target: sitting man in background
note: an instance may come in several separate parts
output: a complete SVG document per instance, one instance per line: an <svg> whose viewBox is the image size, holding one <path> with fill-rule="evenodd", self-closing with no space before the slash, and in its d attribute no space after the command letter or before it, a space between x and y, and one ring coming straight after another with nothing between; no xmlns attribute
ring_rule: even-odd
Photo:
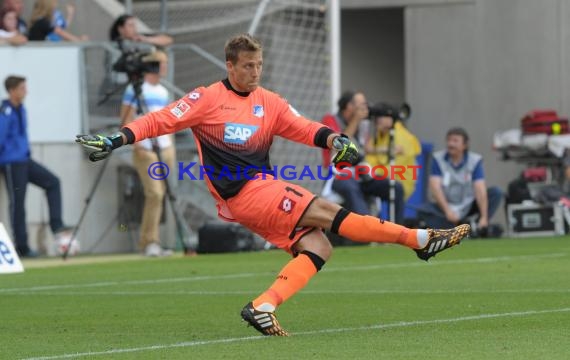
<svg viewBox="0 0 570 360"><path fill-rule="evenodd" d="M52 173L30 157L30 149L27 131L27 117L23 101L27 93L25 78L17 76L10 76L5 79L5 87L9 97L0 104L0 171L4 174L10 205L10 214L15 241L16 250L21 257L37 257L38 253L29 248L26 222L25 201L27 184L31 183L45 190L48 202L50 223L50 227L56 238L56 242L62 242L62 238L70 238L71 230L63 225L62 219L61 190L59 179Z"/></svg>
<svg viewBox="0 0 570 360"><path fill-rule="evenodd" d="M469 222L469 218L473 216L477 219L477 232L481 234L485 232L489 225L489 221L500 205L503 195L502 191L496 187L487 188L483 168L483 160L481 155L468 150L469 146L469 136L463 128L458 127L449 129L446 136L447 150L436 151L433 155L431 173L429 180L429 189L436 202L424 204L418 209L420 217L424 219L428 227L437 226L447 227Z"/></svg>
<svg viewBox="0 0 570 360"><path fill-rule="evenodd" d="M359 140L358 130L362 120L367 119L369 114L367 101L365 95L361 92L346 91L338 101L339 112L335 115L329 114L323 117L322 123L336 132L343 133L362 148L362 144ZM362 215L366 215L370 214L370 209L365 196L374 196L379 197L384 201L389 201L390 182L388 178L382 180L370 178L357 180L353 177L346 179L334 179L332 185L332 189L341 196L346 201L345 208ZM395 192L395 219L390 220L402 225L403 217L404 204L403 197L403 189L401 183L396 183ZM331 160L330 150L325 149L323 152L323 164L325 168L329 167Z"/></svg>
<svg viewBox="0 0 570 360"><path fill-rule="evenodd" d="M380 165L389 166L388 149L390 145L390 128L394 128L393 148L394 164L408 167L401 178L396 177L397 181L402 184L405 201L411 196L415 189L416 183L415 170L406 166L416 165L416 158L421 152L421 145L418 139L403 125L402 121L395 121L394 117L386 114L382 114L374 119L375 123L376 135L372 134L365 147L366 155L365 159L372 167ZM382 104L373 106L380 109ZM377 174L380 176L384 175L381 171Z"/></svg>

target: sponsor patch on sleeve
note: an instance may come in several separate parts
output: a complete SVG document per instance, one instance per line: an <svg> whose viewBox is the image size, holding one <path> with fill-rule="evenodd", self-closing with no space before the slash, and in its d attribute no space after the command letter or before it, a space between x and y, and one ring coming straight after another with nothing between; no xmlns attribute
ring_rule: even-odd
<svg viewBox="0 0 570 360"><path fill-rule="evenodd" d="M187 104L184 100L180 100L170 111L173 115L179 119L191 108L189 104Z"/></svg>
<svg viewBox="0 0 570 360"><path fill-rule="evenodd" d="M201 93L199 91L195 90L191 92L190 92L187 97L193 103L200 99L201 95Z"/></svg>

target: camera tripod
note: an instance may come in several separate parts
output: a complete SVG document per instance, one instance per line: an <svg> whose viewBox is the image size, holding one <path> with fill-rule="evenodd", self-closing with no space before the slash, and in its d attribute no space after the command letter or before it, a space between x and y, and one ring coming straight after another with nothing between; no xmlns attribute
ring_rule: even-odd
<svg viewBox="0 0 570 360"><path fill-rule="evenodd" d="M167 179L164 179L167 199L170 204L173 215L176 223L177 235L184 253L188 255L195 253L196 241L196 235L193 230L189 227L176 205L177 200ZM138 116L148 113L148 109L142 91L143 80L141 76L129 74L129 82L124 86L118 87L111 92L106 94L105 98L99 102L99 105L107 101L113 93L125 88L128 84L132 85L134 90L136 107ZM109 159L105 159L103 165L99 171L93 184L89 194L86 198L84 207L81 214L78 222L73 231L71 238L62 255L62 259L66 259L77 234L83 221L94 194L100 182L108 164ZM163 163L161 152L157 139L153 138L151 140L153 150L156 155L159 162ZM116 220L124 211L120 210Z"/></svg>
<svg viewBox="0 0 570 360"><path fill-rule="evenodd" d="M395 140L395 126L397 122L407 120L411 114L411 107L405 102L398 106L386 103L379 103L369 109L371 116L374 112L374 116L387 116L392 118L392 123L389 129L388 136L388 143L387 152L388 164L390 168L389 189L389 204L388 208L389 216L389 221L395 222L396 218L396 208L395 204L396 198L396 182L395 177L392 173L395 163L395 156L394 152ZM376 130L374 126L374 133L376 139ZM374 141L376 145L376 140L374 140Z"/></svg>
<svg viewBox="0 0 570 360"><path fill-rule="evenodd" d="M395 126L396 120L393 116L393 122L391 126L388 131L388 141L386 154L390 171L388 181L389 179L389 183L388 210L388 220L392 222L396 222L396 182L395 177L392 173L395 163L396 165L395 158L394 150L395 142ZM376 128L374 127L372 132L376 138ZM375 139L373 144L376 144L376 139Z"/></svg>
<svg viewBox="0 0 570 360"><path fill-rule="evenodd" d="M169 203L175 220L178 238L184 253L188 255L195 254L195 234L185 221L182 215L176 206L177 199L166 176L164 180L167 199ZM135 102L137 105L137 117L148 113L148 109L142 90L143 80L141 76L133 77L131 75L131 83L133 87L135 96ZM157 156L158 162L163 163L160 147L157 138L151 138L152 147L154 152Z"/></svg>
<svg viewBox="0 0 570 360"><path fill-rule="evenodd" d="M395 124L395 120L389 130L388 149L388 161L391 174L390 173L389 188L389 207L388 205L389 213L389 221L394 222L396 221L395 203L396 199L396 182L395 177L392 173L395 164L394 145L394 140L395 130L394 126Z"/></svg>

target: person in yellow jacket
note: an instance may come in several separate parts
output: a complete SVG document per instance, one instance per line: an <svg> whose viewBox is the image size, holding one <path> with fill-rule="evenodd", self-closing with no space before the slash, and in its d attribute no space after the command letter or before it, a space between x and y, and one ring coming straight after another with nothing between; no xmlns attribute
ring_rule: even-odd
<svg viewBox="0 0 570 360"><path fill-rule="evenodd" d="M393 153L395 160L394 165L407 166L403 179L396 178L403 186L405 201L411 196L415 189L416 179L414 175L414 169L407 167L408 165L416 165L416 158L421 152L421 145L417 137L410 132L399 120L394 124L394 119L390 116L378 116L375 120L375 136L371 136L366 145L366 161L373 167L379 165L389 166L388 152L390 127L394 126L394 136ZM380 176L384 174L379 173Z"/></svg>

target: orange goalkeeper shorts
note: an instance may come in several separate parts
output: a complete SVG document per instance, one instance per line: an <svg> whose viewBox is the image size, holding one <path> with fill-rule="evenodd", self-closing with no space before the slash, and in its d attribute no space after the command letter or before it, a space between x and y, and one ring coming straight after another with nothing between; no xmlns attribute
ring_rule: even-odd
<svg viewBox="0 0 570 360"><path fill-rule="evenodd" d="M309 191L300 186L276 179L265 173L265 179L261 178L250 180L237 195L225 201L232 215L235 220L252 231L258 234L272 244L292 254L291 247L306 234L316 228L310 227L299 227L298 223L316 196Z"/></svg>

